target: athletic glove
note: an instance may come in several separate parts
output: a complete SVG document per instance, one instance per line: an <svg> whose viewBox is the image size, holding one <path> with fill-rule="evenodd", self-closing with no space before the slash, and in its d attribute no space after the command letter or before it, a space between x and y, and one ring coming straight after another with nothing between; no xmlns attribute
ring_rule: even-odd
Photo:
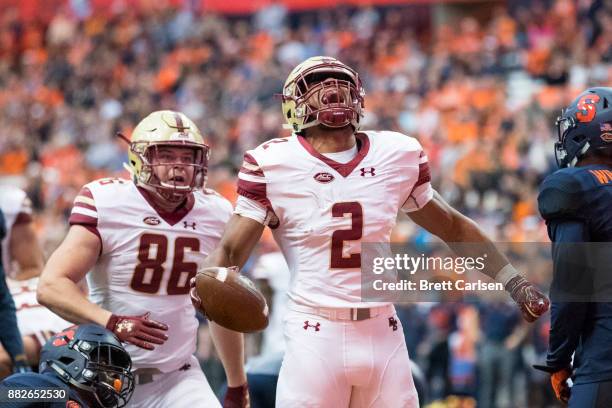
<svg viewBox="0 0 612 408"><path fill-rule="evenodd" d="M549 298L534 285L522 276L518 275L513 278L507 283L505 288L512 298L518 305L522 313L524 319L529 322L533 322L549 310L550 303Z"/></svg>
<svg viewBox="0 0 612 408"><path fill-rule="evenodd" d="M567 404L570 398L571 394L571 387L569 386L568 379L571 377L572 371L571 367L567 367L560 369L554 369L556 368L540 365L534 365L533 368L549 373L551 377L550 378L551 384L555 394L558 400L564 404Z"/></svg>
<svg viewBox="0 0 612 408"><path fill-rule="evenodd" d="M114 333L121 341L130 343L144 349L151 350L155 348L152 343L162 345L169 337L163 332L169 330L167 325L149 318L150 312L139 316L121 316L113 314L107 323L106 328Z"/></svg>
<svg viewBox="0 0 612 408"><path fill-rule="evenodd" d="M241 386L235 387L228 387L225 396L223 404L223 408L250 408L250 402L248 388L248 384L246 383Z"/></svg>

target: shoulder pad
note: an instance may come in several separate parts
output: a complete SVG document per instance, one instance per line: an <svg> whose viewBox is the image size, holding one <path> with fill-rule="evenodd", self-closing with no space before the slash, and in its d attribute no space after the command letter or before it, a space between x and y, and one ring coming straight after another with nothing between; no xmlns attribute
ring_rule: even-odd
<svg viewBox="0 0 612 408"><path fill-rule="evenodd" d="M281 146L285 143L287 143L290 141L290 137L285 137L281 138L275 138L264 142L259 145L255 150L260 151L266 151L270 148L277 146Z"/></svg>
<svg viewBox="0 0 612 408"><path fill-rule="evenodd" d="M421 145L417 139L406 134L394 131L367 131L362 133L366 133L371 140L371 141L380 140L381 144L389 147L393 150L406 150L413 151L422 149Z"/></svg>
<svg viewBox="0 0 612 408"><path fill-rule="evenodd" d="M208 188L204 188L202 191L204 198L210 200L215 203L221 208L225 211L233 212L233 206L231 202L225 197L215 190Z"/></svg>
<svg viewBox="0 0 612 408"><path fill-rule="evenodd" d="M203 188L202 193L205 195L211 195L215 196L222 197L218 192L213 189L204 187L206 188Z"/></svg>
<svg viewBox="0 0 612 408"><path fill-rule="evenodd" d="M555 218L582 218L580 211L584 201L585 190L581 182L572 172L567 169L563 169L548 176L541 185L538 200L538 207L541 214L546 221Z"/></svg>

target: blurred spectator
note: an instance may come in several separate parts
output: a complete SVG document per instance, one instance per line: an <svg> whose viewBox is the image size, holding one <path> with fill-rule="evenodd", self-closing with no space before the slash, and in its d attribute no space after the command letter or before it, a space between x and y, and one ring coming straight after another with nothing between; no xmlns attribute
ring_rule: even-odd
<svg viewBox="0 0 612 408"><path fill-rule="evenodd" d="M515 307L507 302L494 301L483 303L480 307L482 339L480 346L479 364L480 370L478 391L479 391L478 406L482 408L508 408L516 406L515 395L512 391L512 386L516 373L515 367L518 356L517 349L526 334L526 330Z"/></svg>

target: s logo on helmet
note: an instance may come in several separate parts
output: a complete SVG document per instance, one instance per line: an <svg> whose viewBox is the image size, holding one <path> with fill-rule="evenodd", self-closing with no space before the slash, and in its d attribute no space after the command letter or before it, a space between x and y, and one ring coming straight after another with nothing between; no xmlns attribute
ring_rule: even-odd
<svg viewBox="0 0 612 408"><path fill-rule="evenodd" d="M332 182L335 178L332 174L325 172L321 172L316 174L315 174L313 178L318 182L324 184Z"/></svg>
<svg viewBox="0 0 612 408"><path fill-rule="evenodd" d="M68 344L69 341L73 339L75 334L75 330L73 329L68 329L64 331L55 335L55 338L52 343L53 345L58 347L61 346Z"/></svg>
<svg viewBox="0 0 612 408"><path fill-rule="evenodd" d="M578 102L577 106L576 119L580 122L591 122L594 118L596 114L596 105L600 100L599 95L595 94L591 94L582 96Z"/></svg>

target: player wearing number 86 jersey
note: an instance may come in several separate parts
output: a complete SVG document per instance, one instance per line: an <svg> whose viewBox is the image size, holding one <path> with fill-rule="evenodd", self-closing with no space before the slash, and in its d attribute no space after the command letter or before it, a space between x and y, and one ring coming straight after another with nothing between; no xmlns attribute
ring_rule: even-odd
<svg viewBox="0 0 612 408"><path fill-rule="evenodd" d="M71 225L82 225L98 236L101 242L101 252L97 263L87 277L91 300L118 315L142 315L150 311L150 318L168 324L168 340L153 352L127 343L126 349L132 357L134 367L156 367L165 372L173 371L184 365L195 350L195 333L198 324L188 296L177 296L188 294L188 280L195 275L197 266L191 253L196 252L209 253L218 242L223 227L231 212L231 204L216 193L193 192L181 210L169 214L156 210L155 203L148 199L148 195L128 180L116 179L104 179L87 184L76 197L69 221ZM117 205L117 197L121 197L121 204Z"/></svg>
<svg viewBox="0 0 612 408"><path fill-rule="evenodd" d="M128 156L132 180L112 179L97 180L84 186L75 198L69 222L71 226L65 240L49 260L41 277L37 295L39 302L73 323L95 323L107 327L123 342L132 358L136 384L136 389L130 403L132 407L165 407L169 406L220 407L219 403L207 382L194 355L198 323L189 296L189 281L197 272L199 260L217 245L223 228L231 213L231 205L214 191L204 190L209 150L195 124L181 112L157 111L143 119L133 131ZM242 364L242 336L211 324L211 334L218 349L225 350L223 362L230 384L242 385L246 380ZM90 291L89 299L80 293L76 285L86 275Z"/></svg>

